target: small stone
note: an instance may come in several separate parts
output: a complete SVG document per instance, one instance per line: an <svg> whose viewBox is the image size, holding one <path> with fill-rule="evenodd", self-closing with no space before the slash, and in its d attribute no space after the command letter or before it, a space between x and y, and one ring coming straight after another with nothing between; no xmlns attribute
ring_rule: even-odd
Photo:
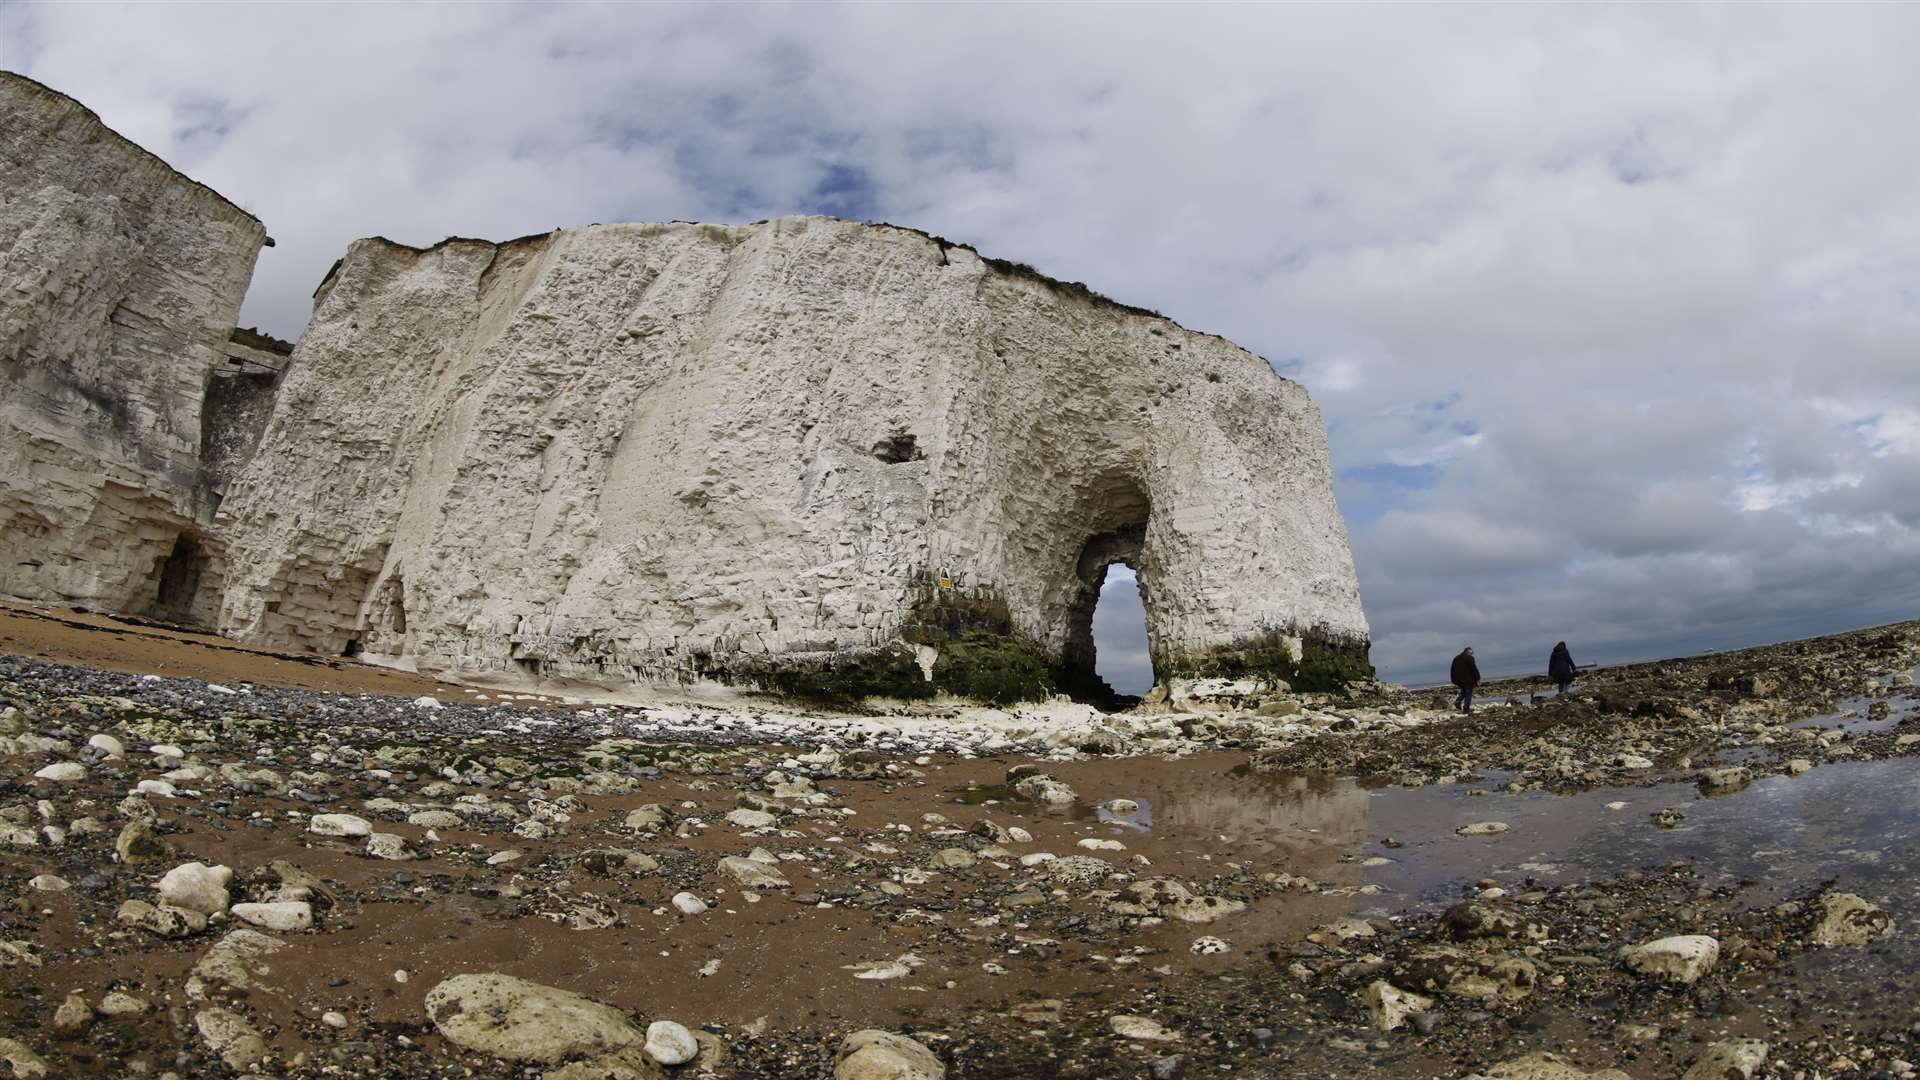
<svg viewBox="0 0 1920 1080"><path fill-rule="evenodd" d="M249 928L233 929L212 946L190 970L186 988L188 996L196 1000L204 1000L220 989L244 993L253 987L255 976L267 969L264 959L288 947L283 942Z"/></svg>
<svg viewBox="0 0 1920 1080"><path fill-rule="evenodd" d="M406 819L409 824L428 829L457 829L463 826L465 820L457 814L443 810L427 810L410 814Z"/></svg>
<svg viewBox="0 0 1920 1080"><path fill-rule="evenodd" d="M748 809L736 809L725 815L725 820L738 827L751 830L769 827L776 823L778 819L776 815L764 811Z"/></svg>
<svg viewBox="0 0 1920 1080"><path fill-rule="evenodd" d="M234 917L242 921L265 929L284 932L300 931L310 929L313 924L311 905L304 901L283 901L266 903L242 903L233 905L231 910Z"/></svg>
<svg viewBox="0 0 1920 1080"><path fill-rule="evenodd" d="M122 903L115 913L115 920L122 924L143 929L165 938L182 937L202 931L208 926L208 916L201 912L164 905L158 907L143 900L129 900Z"/></svg>
<svg viewBox="0 0 1920 1080"><path fill-rule="evenodd" d="M639 807L629 812L624 820L624 827L631 831L652 832L661 830L671 822L671 815L665 806L658 804L647 804Z"/></svg>
<svg viewBox="0 0 1920 1080"><path fill-rule="evenodd" d="M125 751L123 743L114 736L103 733L99 733L92 736L88 741L87 746L100 750L109 758L124 758Z"/></svg>
<svg viewBox="0 0 1920 1080"><path fill-rule="evenodd" d="M1399 988L1384 980L1376 980L1359 994L1363 1004L1367 1008L1372 1026L1379 1031L1392 1031L1406 1024L1410 1015L1429 1010L1436 1004L1432 999Z"/></svg>
<svg viewBox="0 0 1920 1080"><path fill-rule="evenodd" d="M96 1010L99 1014L110 1019L143 1015L152 1007L146 1000L118 990L108 992L102 999Z"/></svg>
<svg viewBox="0 0 1920 1080"><path fill-rule="evenodd" d="M1131 1015L1114 1015L1109 1018L1109 1026L1114 1033L1124 1038L1140 1041L1177 1041L1179 1036L1169 1031L1159 1022L1150 1018Z"/></svg>
<svg viewBox="0 0 1920 1080"><path fill-rule="evenodd" d="M1148 1064L1149 1076L1154 1080L1181 1080L1185 1073L1185 1057L1181 1055L1172 1055L1150 1060Z"/></svg>
<svg viewBox="0 0 1920 1080"><path fill-rule="evenodd" d="M313 815L308 822L308 831L317 835L343 837L367 837L373 832L372 823L366 819L355 815L339 813Z"/></svg>
<svg viewBox="0 0 1920 1080"><path fill-rule="evenodd" d="M974 854L966 849L949 847L938 850L929 859L929 865L939 869L967 869L975 866L978 860Z"/></svg>
<svg viewBox="0 0 1920 1080"><path fill-rule="evenodd" d="M1811 933L1811 943L1820 946L1863 946L1894 933L1893 921L1887 913L1857 895L1846 893L1828 893L1821 898L1822 912Z"/></svg>
<svg viewBox="0 0 1920 1080"><path fill-rule="evenodd" d="M1657 827L1670 829L1675 827L1684 819L1684 815L1677 807L1667 807L1651 814L1651 820Z"/></svg>
<svg viewBox="0 0 1920 1080"><path fill-rule="evenodd" d="M322 1023L329 1027L336 1029L345 1029L349 1023L348 1018L343 1014L337 1011L326 1011L320 1018Z"/></svg>
<svg viewBox="0 0 1920 1080"><path fill-rule="evenodd" d="M1232 952L1232 946L1226 940L1213 936L1203 936L1194 940L1190 946L1190 951L1197 955L1214 955Z"/></svg>
<svg viewBox="0 0 1920 1080"><path fill-rule="evenodd" d="M138 795L171 798L178 796L178 790L173 783L163 780L146 779L139 782L135 787L133 793Z"/></svg>
<svg viewBox="0 0 1920 1080"><path fill-rule="evenodd" d="M664 1065L680 1065L692 1060L699 1053L699 1045L690 1031L679 1023L663 1020L651 1023L647 1030L644 1051L655 1060Z"/></svg>
<svg viewBox="0 0 1920 1080"><path fill-rule="evenodd" d="M80 1033L92 1024L95 1014L84 997L77 993L69 993L55 1012L51 1022L55 1031L63 1035L70 1036Z"/></svg>
<svg viewBox="0 0 1920 1080"><path fill-rule="evenodd" d="M516 849L505 849L489 856L485 861L488 866L497 866L512 862L521 858L524 853Z"/></svg>
<svg viewBox="0 0 1920 1080"><path fill-rule="evenodd" d="M207 1008L196 1015L195 1024L204 1042L230 1068L240 1072L244 1072L268 1056L268 1046L255 1029L239 1014L223 1008Z"/></svg>
<svg viewBox="0 0 1920 1080"><path fill-rule="evenodd" d="M71 762L62 762L44 766L33 774L37 778L58 782L76 782L84 779L87 775L87 769L82 764Z"/></svg>
<svg viewBox="0 0 1920 1080"><path fill-rule="evenodd" d="M1731 793L1748 786L1753 780L1753 772L1745 767L1737 766L1702 770L1695 779L1703 794L1713 796Z"/></svg>
<svg viewBox="0 0 1920 1080"><path fill-rule="evenodd" d="M1105 805L1106 811L1113 815L1123 817L1130 816L1137 813L1140 807L1137 801L1129 799L1120 798L1107 801Z"/></svg>
<svg viewBox="0 0 1920 1080"><path fill-rule="evenodd" d="M1460 836L1489 836L1502 834L1509 831L1510 827L1507 823L1495 821L1483 821L1459 827L1454 831Z"/></svg>
<svg viewBox="0 0 1920 1080"><path fill-rule="evenodd" d="M836 1056L834 1080L945 1080L946 1068L933 1052L915 1040L889 1032L869 1029L853 1033L846 1038Z"/></svg>
<svg viewBox="0 0 1920 1080"><path fill-rule="evenodd" d="M1726 1080L1735 1074L1743 1080L1750 1080L1766 1061L1769 1053L1769 1044L1761 1040L1740 1039L1712 1043L1707 1046L1684 1075L1682 1080Z"/></svg>
<svg viewBox="0 0 1920 1080"><path fill-rule="evenodd" d="M374 832L369 835L366 850L367 854L375 858L393 861L403 861L415 858L404 837L394 833Z"/></svg>
<svg viewBox="0 0 1920 1080"><path fill-rule="evenodd" d="M4 1062L9 1066L13 1076L22 1080L43 1078L49 1075L48 1066L42 1058L24 1043L12 1038L0 1037L0 1062Z"/></svg>
<svg viewBox="0 0 1920 1080"><path fill-rule="evenodd" d="M197 862L190 862L176 867L163 876L158 884L157 889L162 905L177 907L211 916L227 909L229 902L228 887L233 875L232 869L224 865L210 866Z"/></svg>
<svg viewBox="0 0 1920 1080"><path fill-rule="evenodd" d="M72 887L67 880L57 875L49 874L41 874L29 879L28 885L36 891L47 892L66 892Z"/></svg>
<svg viewBox="0 0 1920 1080"><path fill-rule="evenodd" d="M115 856L123 864L135 865L160 861L171 858L174 854L172 846L158 836L149 820L138 819L128 822L115 841Z"/></svg>
<svg viewBox="0 0 1920 1080"><path fill-rule="evenodd" d="M1463 1080L1633 1080L1626 1072L1609 1069L1589 1073L1567 1063L1554 1053L1538 1052L1491 1067L1484 1072L1475 1072Z"/></svg>
<svg viewBox="0 0 1920 1080"><path fill-rule="evenodd" d="M1620 955L1629 969L1640 975L1682 984L1690 984L1712 969L1719 957L1719 943L1713 937L1704 935L1681 935L1663 938L1635 945L1621 947Z"/></svg>
<svg viewBox="0 0 1920 1080"><path fill-rule="evenodd" d="M706 912L710 909L704 901L688 892L682 892L674 895L671 900L672 906L684 915L698 915Z"/></svg>
<svg viewBox="0 0 1920 1080"><path fill-rule="evenodd" d="M741 887L755 889L786 889L791 887L789 880L777 870L765 863L751 858L726 857L719 860L718 869L731 878Z"/></svg>
<svg viewBox="0 0 1920 1080"><path fill-rule="evenodd" d="M1050 805L1065 805L1078 801L1078 795L1073 789L1064 783L1042 773L1022 777L1011 785L1014 792L1025 798Z"/></svg>

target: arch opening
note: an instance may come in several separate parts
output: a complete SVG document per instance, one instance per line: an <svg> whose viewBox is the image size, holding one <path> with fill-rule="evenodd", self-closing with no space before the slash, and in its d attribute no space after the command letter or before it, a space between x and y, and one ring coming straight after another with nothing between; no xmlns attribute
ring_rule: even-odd
<svg viewBox="0 0 1920 1080"><path fill-rule="evenodd" d="M1145 696L1154 684L1155 678L1147 636L1145 606L1133 566L1124 561L1107 566L1092 618L1095 675L1113 691L1116 703L1131 703Z"/></svg>
<svg viewBox="0 0 1920 1080"><path fill-rule="evenodd" d="M1104 529L1092 533L1081 548L1074 569L1071 599L1066 606L1066 623L1057 682L1073 698L1110 711L1133 707L1154 681L1147 630L1152 603L1148 583L1153 567L1147 547L1148 500L1138 488L1128 483L1104 490L1092 520ZM1096 637L1096 614L1110 608L1099 621L1113 631L1109 654L1126 685L1115 684L1106 677ZM1111 575L1115 587L1113 604L1101 605ZM1124 568L1120 574L1109 575L1116 564Z"/></svg>

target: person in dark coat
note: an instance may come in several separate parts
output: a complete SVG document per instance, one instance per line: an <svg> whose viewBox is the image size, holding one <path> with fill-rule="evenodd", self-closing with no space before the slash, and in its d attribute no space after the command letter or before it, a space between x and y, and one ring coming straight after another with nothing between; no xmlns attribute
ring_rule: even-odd
<svg viewBox="0 0 1920 1080"><path fill-rule="evenodd" d="M1453 659L1451 667L1451 681L1459 690L1455 704L1463 714L1471 715L1473 693L1481 679L1471 646L1467 647Z"/></svg>
<svg viewBox="0 0 1920 1080"><path fill-rule="evenodd" d="M1576 667L1566 643L1562 641L1553 648L1550 658L1548 674L1550 679L1558 688L1559 694L1564 695L1568 690L1575 676Z"/></svg>

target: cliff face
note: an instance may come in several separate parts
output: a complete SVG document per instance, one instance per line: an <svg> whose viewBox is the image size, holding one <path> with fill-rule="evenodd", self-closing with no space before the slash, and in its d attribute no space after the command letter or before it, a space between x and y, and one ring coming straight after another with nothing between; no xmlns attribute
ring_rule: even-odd
<svg viewBox="0 0 1920 1080"><path fill-rule="evenodd" d="M266 232L258 220L108 129L79 103L23 77L0 71L0 594L88 603L120 610L189 613L194 583L211 556L201 528L210 521L225 477L203 459L203 444L226 437L202 410L216 372L228 368L229 337Z"/></svg>
<svg viewBox="0 0 1920 1080"><path fill-rule="evenodd" d="M217 522L229 562L219 624L238 636L464 674L538 674L617 684L708 677L780 686L884 689L950 662L957 639L1019 643L1058 669L1091 669L1091 611L1109 564L1124 560L1139 572L1159 671L1234 670L1245 660L1325 647L1363 654L1367 630L1331 481L1322 421L1303 389L1235 345L1046 281L914 232L820 218L787 218L752 226L616 225L567 230L502 244L452 239L423 252L378 239L356 242L322 288L256 454L233 485Z"/></svg>

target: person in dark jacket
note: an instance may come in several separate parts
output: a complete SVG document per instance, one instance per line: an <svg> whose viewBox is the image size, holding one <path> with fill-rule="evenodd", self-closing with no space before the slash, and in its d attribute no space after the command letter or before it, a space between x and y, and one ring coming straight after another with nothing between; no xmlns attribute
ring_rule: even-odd
<svg viewBox="0 0 1920 1080"><path fill-rule="evenodd" d="M1549 662L1548 678L1557 686L1560 695L1566 694L1575 676L1576 667L1566 643L1562 641L1553 648Z"/></svg>
<svg viewBox="0 0 1920 1080"><path fill-rule="evenodd" d="M1463 714L1471 715L1473 693L1481 679L1471 646L1467 647L1453 659L1451 667L1451 681L1459 690L1455 704Z"/></svg>

